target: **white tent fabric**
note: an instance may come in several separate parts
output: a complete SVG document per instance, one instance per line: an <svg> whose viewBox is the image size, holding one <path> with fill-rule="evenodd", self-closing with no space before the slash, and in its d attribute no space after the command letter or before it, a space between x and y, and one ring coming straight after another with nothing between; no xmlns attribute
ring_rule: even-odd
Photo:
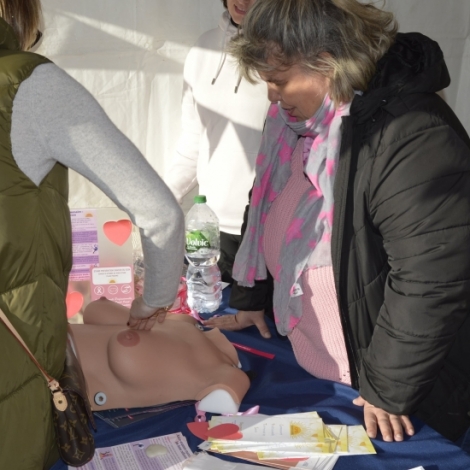
<svg viewBox="0 0 470 470"><path fill-rule="evenodd" d="M180 127L180 110L183 63L189 48L201 33L216 26L223 8L220 0L43 0L44 22L44 37L36 51L48 57L81 83L94 95L113 121L139 148L159 174L163 175L173 154ZM386 7L396 14L402 31L419 31L438 41L443 49L452 79L452 85L442 94L470 133L470 0L386 0ZM81 177L71 172L70 206L75 208L86 207L107 207L113 205L100 191Z"/></svg>

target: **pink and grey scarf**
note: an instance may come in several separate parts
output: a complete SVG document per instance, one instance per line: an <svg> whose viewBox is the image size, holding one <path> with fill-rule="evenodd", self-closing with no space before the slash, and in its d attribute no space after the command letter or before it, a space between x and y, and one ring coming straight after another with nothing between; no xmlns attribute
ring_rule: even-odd
<svg viewBox="0 0 470 470"><path fill-rule="evenodd" d="M253 286L255 280L266 279L267 273L264 255L264 231L266 218L272 203L284 188L291 174L290 163L291 157L299 137L306 137L305 144L309 146L309 150L304 158L304 170L312 185L312 189L301 198L292 221L285 235L276 272L272 273L274 280L274 312L278 331L284 335L288 334L299 321L302 315L301 284L301 275L305 269L331 265L331 238L334 206L333 189L341 142L342 117L349 115L350 102L335 109L334 104L327 94L319 110L306 122L298 122L288 114L277 104L273 104L269 109L262 141L256 164L256 177L253 189L246 233L237 254L233 270L233 276L242 286Z"/></svg>

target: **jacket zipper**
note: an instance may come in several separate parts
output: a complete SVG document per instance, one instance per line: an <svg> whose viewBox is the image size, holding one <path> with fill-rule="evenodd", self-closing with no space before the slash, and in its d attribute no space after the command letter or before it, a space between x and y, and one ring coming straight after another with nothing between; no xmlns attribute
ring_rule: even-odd
<svg viewBox="0 0 470 470"><path fill-rule="evenodd" d="M341 322L343 329L345 344L349 362L351 383L353 388L359 389L359 359L355 348L351 330L347 313L347 297L345 292L347 288L347 263L346 254L343 252L342 247L345 240L345 223L347 211L348 191L352 190L352 186L350 183L351 175L353 174L351 166L354 153L352 148L353 144L352 127L352 118L349 116L342 118L343 130L340 153L338 170L334 186L334 193L335 207L331 246L334 276Z"/></svg>

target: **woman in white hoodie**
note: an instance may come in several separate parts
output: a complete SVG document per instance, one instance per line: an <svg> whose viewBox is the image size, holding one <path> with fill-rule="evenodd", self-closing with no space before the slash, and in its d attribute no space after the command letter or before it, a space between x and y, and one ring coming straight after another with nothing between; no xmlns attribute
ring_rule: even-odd
<svg viewBox="0 0 470 470"><path fill-rule="evenodd" d="M218 27L203 34L191 49L185 61L182 107L182 131L177 145L176 154L166 174L165 181L180 203L185 195L199 183L199 193L206 195L208 203L219 219L221 235L221 256L219 262L223 280L232 283L231 277L233 261L241 240L241 229L244 211L248 201L248 194L253 184L255 162L260 145L262 132L269 103L265 83L252 84L241 78L235 59L226 53L226 46L233 36L238 34L245 15L256 0L222 0L227 9L222 15ZM251 288L238 293L235 308L243 309L246 297L252 298L247 304L253 305L253 297L261 296L259 304L264 306L265 286ZM269 332L261 317L258 326L263 336L268 337Z"/></svg>

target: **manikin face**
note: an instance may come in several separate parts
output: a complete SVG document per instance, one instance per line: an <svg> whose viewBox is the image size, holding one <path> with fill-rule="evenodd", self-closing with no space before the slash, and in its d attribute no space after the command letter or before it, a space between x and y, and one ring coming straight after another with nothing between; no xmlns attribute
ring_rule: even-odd
<svg viewBox="0 0 470 470"><path fill-rule="evenodd" d="M323 75L307 70L299 65L294 65L286 69L278 69L272 72L266 73L260 72L259 75L268 84L268 99L274 103L279 102L280 106L298 121L305 121L311 118L321 106L329 86L329 78Z"/></svg>
<svg viewBox="0 0 470 470"><path fill-rule="evenodd" d="M241 25L243 22L245 16L248 11L255 2L257 0L227 0L227 7L230 15L232 19L236 24Z"/></svg>

